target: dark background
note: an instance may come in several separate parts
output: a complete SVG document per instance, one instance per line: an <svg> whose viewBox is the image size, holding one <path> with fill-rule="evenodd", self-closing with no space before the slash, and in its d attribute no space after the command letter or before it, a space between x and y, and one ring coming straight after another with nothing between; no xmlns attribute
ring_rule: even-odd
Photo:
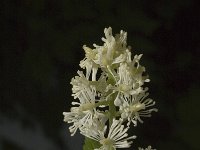
<svg viewBox="0 0 200 150"><path fill-rule="evenodd" d="M77 134L75 137L70 137L67 124L63 122L62 111L69 111L71 100L72 102L70 80L76 73L79 68L79 61L84 58L83 43L92 48L92 43L102 44L101 37L104 36L103 31L105 27L112 26L114 35L122 29L128 32L128 45L133 47L133 54L144 54L141 62L146 68L151 80L147 85L150 89L150 97L157 102L156 107L160 110L149 119L144 119L144 124L139 124L138 127L133 129L130 134L136 134L138 138L133 143L132 149L137 149L138 146L145 147L151 145L159 150L200 150L200 146L199 139L200 131L199 127L200 123L199 111L200 103L200 92L199 83L200 79L199 60L198 54L200 49L199 34L200 21L198 1L189 0L105 0L9 0L1 0L0 5L0 108L0 150L80 150L83 143L82 136Z"/></svg>

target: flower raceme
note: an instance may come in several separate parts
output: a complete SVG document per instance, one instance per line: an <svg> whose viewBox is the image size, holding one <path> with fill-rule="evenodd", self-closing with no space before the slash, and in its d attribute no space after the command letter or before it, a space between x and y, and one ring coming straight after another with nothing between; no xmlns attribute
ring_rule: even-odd
<svg viewBox="0 0 200 150"><path fill-rule="evenodd" d="M85 45L83 47L85 54L85 58L80 61L80 67L86 71L77 71L78 75L71 79L72 89L72 95L74 98L70 112L63 112L65 122L72 124L69 128L72 136L78 131L86 137L98 142L100 146L90 148L97 150L114 150L117 148L127 148L131 146L132 142L131 140L136 138L136 136L132 136L128 137L128 129L132 126L130 125L137 126L137 122L143 123L142 117L150 117L152 112L156 112L158 110L152 107L156 104L152 99L148 98L148 88L144 88L144 83L150 81L149 76L144 76L145 68L139 62L142 56L142 54L131 57L131 47L127 45L127 33L121 30L120 33L113 36L111 27L104 29L105 37L101 40L105 43L101 46L93 44L94 48L90 48ZM144 150L151 150L151 146L150 146ZM143 150L141 147L139 150Z"/></svg>

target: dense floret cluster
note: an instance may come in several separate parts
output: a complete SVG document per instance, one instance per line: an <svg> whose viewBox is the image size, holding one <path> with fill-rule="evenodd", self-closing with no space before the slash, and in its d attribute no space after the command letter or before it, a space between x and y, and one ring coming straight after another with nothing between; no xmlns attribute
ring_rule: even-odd
<svg viewBox="0 0 200 150"><path fill-rule="evenodd" d="M80 63L80 67L86 71L77 71L78 75L71 79L72 89L72 95L74 98L70 112L63 112L65 122L72 124L69 128L72 136L79 130L82 135L99 142L101 146L94 150L112 150L118 148L126 148L130 147L132 142L131 140L136 138L136 135L128 136L127 132L131 125L136 126L138 122L143 123L143 117L150 117L152 112L156 112L158 110L152 107L156 104L152 99L148 98L148 88L144 87L144 83L150 81L149 77L144 75L145 69L139 62L143 54L135 55L132 59L131 52L131 47L127 45L127 33L123 31L113 37L112 33L112 28L110 27L104 29L105 37L101 40L105 43L101 46L94 44L94 48L90 48L84 45L83 48L85 52L85 58ZM153 150L150 146L144 150ZM143 150L141 147L139 150Z"/></svg>

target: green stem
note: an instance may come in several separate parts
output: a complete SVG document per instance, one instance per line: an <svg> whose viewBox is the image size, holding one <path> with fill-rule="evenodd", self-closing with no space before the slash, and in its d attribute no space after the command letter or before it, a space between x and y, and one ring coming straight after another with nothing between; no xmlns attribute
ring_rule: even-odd
<svg viewBox="0 0 200 150"><path fill-rule="evenodd" d="M108 99L109 103L109 128L112 124L113 118L115 117L116 113L116 108L114 104L114 101L116 97L116 95L114 92L113 95L112 93ZM110 66L107 66L108 78L108 83L112 85L115 85L116 81L114 74L113 75L114 70L112 70Z"/></svg>
<svg viewBox="0 0 200 150"><path fill-rule="evenodd" d="M114 85L116 82L116 80L112 70L110 67L111 66L107 66L108 78L108 83L112 85Z"/></svg>
<svg viewBox="0 0 200 150"><path fill-rule="evenodd" d="M109 101L109 126L111 126L113 119L115 116L116 112L116 108L114 104L114 98L116 98L112 95L110 98L112 99Z"/></svg>

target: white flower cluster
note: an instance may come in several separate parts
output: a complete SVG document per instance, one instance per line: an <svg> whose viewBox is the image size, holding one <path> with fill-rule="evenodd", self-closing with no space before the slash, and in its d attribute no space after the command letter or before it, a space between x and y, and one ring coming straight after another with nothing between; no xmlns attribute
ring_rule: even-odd
<svg viewBox="0 0 200 150"><path fill-rule="evenodd" d="M112 28L110 27L104 29L105 37L101 39L104 43L102 47L95 44L93 49L90 48L84 45L83 48L85 52L85 58L80 63L80 67L86 70L85 73L81 71L78 71L78 75L71 79L72 89L72 95L74 98L70 112L64 112L64 121L72 124L69 128L71 135L75 134L78 129L82 135L99 142L102 146L94 150L109 150L119 148L129 148L132 142L131 139L135 139L137 136L128 136L127 132L132 123L136 127L138 122L143 122L141 117L150 117L152 112L157 110L156 108L152 108L155 104L154 100L147 98L148 94L148 88L144 88L144 83L150 81L148 77L144 75L145 69L139 62L142 56L143 55L135 55L132 60L131 53L131 48L127 44L127 32L122 31L114 37L112 34Z"/></svg>

